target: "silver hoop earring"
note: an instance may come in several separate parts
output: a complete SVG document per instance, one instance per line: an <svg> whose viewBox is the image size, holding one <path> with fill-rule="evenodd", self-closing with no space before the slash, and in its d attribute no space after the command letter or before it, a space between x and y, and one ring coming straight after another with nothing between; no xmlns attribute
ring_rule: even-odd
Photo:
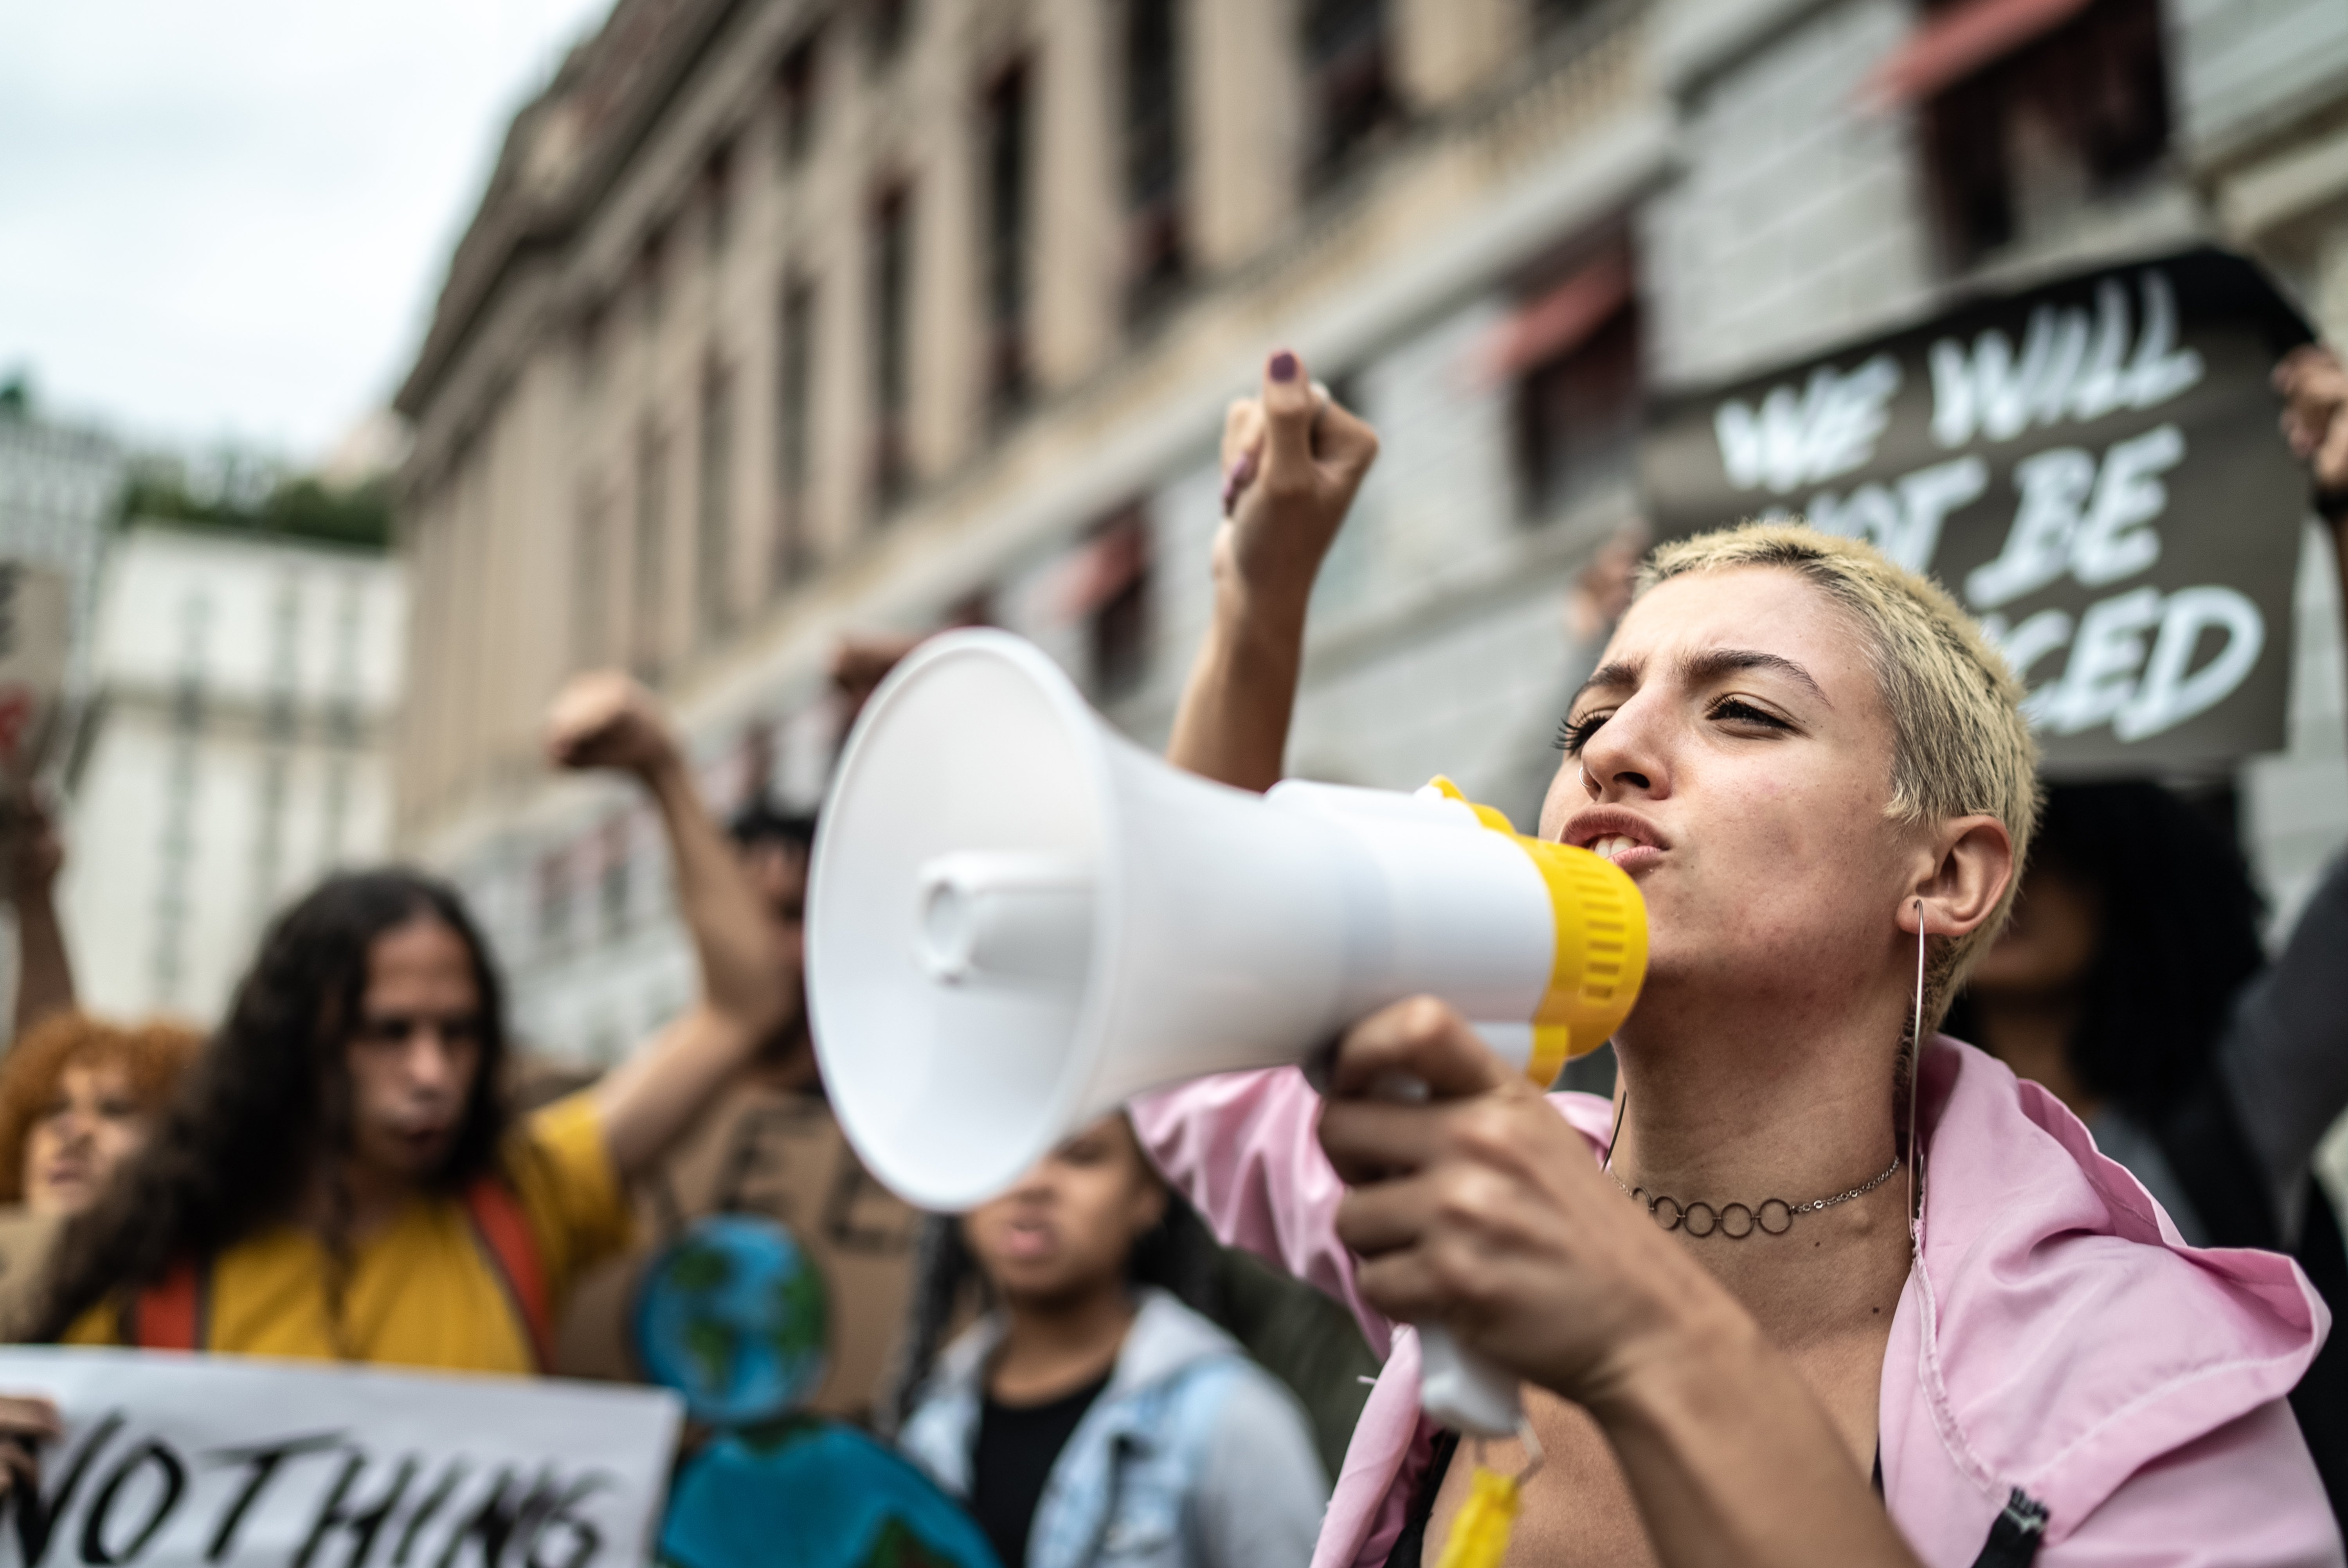
<svg viewBox="0 0 2348 1568"><path fill-rule="evenodd" d="M1919 940L1911 1028L1907 1139L1908 1173L1908 1200L1912 1249L1921 1249L1921 1214L1917 1206L1919 1185L1919 1129L1917 1120L1918 1081L1921 1075L1921 1018L1926 965L1926 919L1923 900L1915 899Z"/></svg>

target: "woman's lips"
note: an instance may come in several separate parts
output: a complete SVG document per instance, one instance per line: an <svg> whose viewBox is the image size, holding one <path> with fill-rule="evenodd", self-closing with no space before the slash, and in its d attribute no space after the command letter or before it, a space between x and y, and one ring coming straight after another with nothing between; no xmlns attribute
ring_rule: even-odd
<svg viewBox="0 0 2348 1568"><path fill-rule="evenodd" d="M1003 1240L1004 1251L1007 1256L1016 1259L1033 1259L1045 1255L1055 1249L1056 1238L1049 1225L1025 1222L1015 1222L1005 1228Z"/></svg>
<svg viewBox="0 0 2348 1568"><path fill-rule="evenodd" d="M1588 846L1591 851L1608 860L1627 874L1635 876L1658 863L1662 856L1661 849L1623 834L1605 834L1592 840Z"/></svg>

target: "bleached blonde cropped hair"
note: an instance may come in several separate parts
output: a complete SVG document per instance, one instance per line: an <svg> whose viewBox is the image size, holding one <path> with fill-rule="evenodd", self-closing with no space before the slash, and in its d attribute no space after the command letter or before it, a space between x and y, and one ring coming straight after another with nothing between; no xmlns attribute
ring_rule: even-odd
<svg viewBox="0 0 2348 1568"><path fill-rule="evenodd" d="M1992 917L1963 937L1937 946L1928 970L1925 1006L1927 1027L1936 1025L1963 978L2003 927L2010 913L2038 815L2037 748L2020 709L2024 690L1975 621L1937 583L1891 562L1865 541L1825 534L1797 523L1749 523L1661 546L1643 564L1634 593L1639 596L1676 577L1743 567L1772 567L1792 571L1819 588L1864 632L1881 695L1894 726L1889 815L1897 821L1920 826L1978 813L2003 823L2013 843L2014 871Z"/></svg>

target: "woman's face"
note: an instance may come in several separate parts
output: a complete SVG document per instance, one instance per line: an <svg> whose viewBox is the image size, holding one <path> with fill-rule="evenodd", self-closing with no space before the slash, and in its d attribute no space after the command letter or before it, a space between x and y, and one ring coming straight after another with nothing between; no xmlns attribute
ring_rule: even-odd
<svg viewBox="0 0 2348 1568"><path fill-rule="evenodd" d="M2056 863L2034 861L2018 893L2010 922L1969 976L1966 990L1973 996L1994 1000L2058 999L2073 994L2085 983L2101 941L2103 910L2095 887Z"/></svg>
<svg viewBox="0 0 2348 1568"><path fill-rule="evenodd" d="M27 1210L43 1217L68 1217L83 1211L100 1194L116 1172L146 1142L150 1122L136 1096L128 1071L120 1062L75 1062L64 1068L55 1094L32 1124L26 1139L22 1183Z"/></svg>
<svg viewBox="0 0 2348 1568"><path fill-rule="evenodd" d="M995 1290L1011 1302L1047 1302L1078 1296L1122 1278L1134 1241L1163 1217L1166 1191L1148 1167L1123 1115L1115 1113L1088 1127L1047 1155L1005 1194L968 1213L963 1223L966 1242Z"/></svg>
<svg viewBox="0 0 2348 1568"><path fill-rule="evenodd" d="M1738 568L1680 577L1647 593L1627 613L1570 716L1581 754L1570 749L1543 807L1542 834L1607 855L1639 883L1651 919L1649 1004L1665 994L1733 996L1832 1009L1888 958L1900 906L1919 874L1922 835L1889 819L1893 734L1860 631L1820 590L1784 569Z"/></svg>

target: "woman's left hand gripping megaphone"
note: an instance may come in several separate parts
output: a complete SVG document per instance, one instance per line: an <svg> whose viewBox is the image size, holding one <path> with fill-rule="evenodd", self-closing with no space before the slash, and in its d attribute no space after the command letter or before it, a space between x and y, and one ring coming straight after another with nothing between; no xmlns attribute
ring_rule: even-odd
<svg viewBox="0 0 2348 1568"><path fill-rule="evenodd" d="M1449 1004L1507 1066L1545 1089L1566 1059L1603 1044L1634 1002L1647 959L1644 908L1631 878L1598 855L1516 835L1500 814L1468 803L1444 779L1414 794L1289 782L1261 796L1179 773L1109 730L1040 650L1001 631L969 630L935 638L910 656L871 699L843 754L815 849L808 903L808 975L813 1033L829 1094L851 1141L878 1177L913 1204L963 1210L1002 1191L1057 1143L1138 1092L1214 1072L1305 1062L1348 1026L1398 999L1426 994ZM1444 1423L1480 1436L1513 1432L1520 1419L1515 1384L1430 1326L1425 1332L1424 1409Z"/></svg>

